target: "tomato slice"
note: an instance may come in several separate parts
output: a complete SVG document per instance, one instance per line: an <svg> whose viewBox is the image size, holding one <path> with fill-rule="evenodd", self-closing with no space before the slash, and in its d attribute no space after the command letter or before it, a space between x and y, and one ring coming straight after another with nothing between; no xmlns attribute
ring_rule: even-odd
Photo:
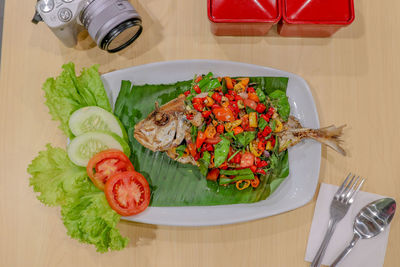
<svg viewBox="0 0 400 267"><path fill-rule="evenodd" d="M87 173L89 177L96 187L104 191L104 186L108 179L115 174L126 171L133 171L134 168L128 157L121 151L116 149L109 149L98 153L92 157L88 163L87 168Z"/></svg>
<svg viewBox="0 0 400 267"><path fill-rule="evenodd" d="M208 172L206 179L208 180L215 181L218 179L220 170L218 169L212 169L212 170Z"/></svg>
<svg viewBox="0 0 400 267"><path fill-rule="evenodd" d="M222 108L217 108L213 109L213 112L217 120L222 121L234 121L235 119L233 113L230 108L224 107L220 107Z"/></svg>
<svg viewBox="0 0 400 267"><path fill-rule="evenodd" d="M143 175L137 172L133 171L126 171L114 175L106 182L104 191L108 202L112 209L122 216L129 216L137 214L143 211L148 207L150 200L150 190L149 185L147 181Z"/></svg>
<svg viewBox="0 0 400 267"><path fill-rule="evenodd" d="M254 163L254 155L248 152L247 152L243 154L241 158L240 167L244 168L249 167L251 167Z"/></svg>
<svg viewBox="0 0 400 267"><path fill-rule="evenodd" d="M245 106L247 106L254 110L256 110L257 106L257 104L254 100L248 99L244 99L243 101Z"/></svg>
<svg viewBox="0 0 400 267"><path fill-rule="evenodd" d="M211 138L209 138L205 139L205 143L210 144L215 144L219 143L222 139L218 136L217 137Z"/></svg>

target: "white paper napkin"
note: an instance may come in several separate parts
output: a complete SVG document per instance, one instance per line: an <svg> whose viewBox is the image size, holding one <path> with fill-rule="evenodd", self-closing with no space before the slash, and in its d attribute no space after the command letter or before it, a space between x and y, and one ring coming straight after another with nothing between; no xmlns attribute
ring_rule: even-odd
<svg viewBox="0 0 400 267"><path fill-rule="evenodd" d="M345 217L339 222L327 248L326 253L323 259L322 264L329 266L349 243L353 236L353 226L354 218L365 205L377 199L383 198L383 196L365 192L358 192L354 202ZM390 229L388 227L384 232L373 238L369 239L360 240L352 250L342 261L339 266L344 267L378 267L383 266L387 243ZM326 232L330 215L330 204L334 194L337 190L338 186L331 185L322 183L320 189L316 205L308 241L305 260L311 262L320 246Z"/></svg>

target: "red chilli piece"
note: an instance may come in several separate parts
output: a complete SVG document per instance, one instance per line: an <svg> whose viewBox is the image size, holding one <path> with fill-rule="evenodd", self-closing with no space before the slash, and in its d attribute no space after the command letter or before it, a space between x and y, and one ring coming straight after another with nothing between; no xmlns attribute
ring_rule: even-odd
<svg viewBox="0 0 400 267"><path fill-rule="evenodd" d="M262 134L262 132L258 132L257 136L260 141L264 141L265 139L265 138Z"/></svg>
<svg viewBox="0 0 400 267"><path fill-rule="evenodd" d="M197 111L202 112L204 108L204 105L199 103L194 103L193 106Z"/></svg>
<svg viewBox="0 0 400 267"><path fill-rule="evenodd" d="M194 85L193 89L194 89L197 94L200 94L201 92L201 90L199 86L198 85Z"/></svg>
<svg viewBox="0 0 400 267"><path fill-rule="evenodd" d="M229 101L233 101L234 100L234 96L230 94L225 94L225 97L227 97Z"/></svg>
<svg viewBox="0 0 400 267"><path fill-rule="evenodd" d="M254 172L256 173L266 175L266 174L265 170L261 169L258 169Z"/></svg>
<svg viewBox="0 0 400 267"><path fill-rule="evenodd" d="M225 161L222 165L221 164L219 168L225 170L228 168L227 162Z"/></svg>
<svg viewBox="0 0 400 267"><path fill-rule="evenodd" d="M272 130L268 125L266 126L265 127L263 131L262 130L262 135L265 137L269 135L272 131Z"/></svg>
<svg viewBox="0 0 400 267"><path fill-rule="evenodd" d="M275 109L272 107L270 107L267 112L267 114L266 112L267 117L271 118L274 113Z"/></svg>
<svg viewBox="0 0 400 267"><path fill-rule="evenodd" d="M207 118L211 115L212 111L211 110L207 110L202 112L202 116L205 118Z"/></svg>
<svg viewBox="0 0 400 267"><path fill-rule="evenodd" d="M271 145L274 149L276 143L276 139L273 137L269 138L271 139Z"/></svg>
<svg viewBox="0 0 400 267"><path fill-rule="evenodd" d="M248 87L247 90L248 93L255 93L255 89L252 87Z"/></svg>
<svg viewBox="0 0 400 267"><path fill-rule="evenodd" d="M260 103L259 103L256 108L256 110L258 113L262 113L266 110L266 106L264 104Z"/></svg>
<svg viewBox="0 0 400 267"><path fill-rule="evenodd" d="M261 118L262 118L267 122L269 122L270 118L271 117L269 117L265 114L261 114Z"/></svg>
<svg viewBox="0 0 400 267"><path fill-rule="evenodd" d="M252 165L250 168L253 173L256 172L257 168L255 165Z"/></svg>
<svg viewBox="0 0 400 267"><path fill-rule="evenodd" d="M239 153L235 155L233 159L233 163L240 164L241 158L241 153Z"/></svg>
<svg viewBox="0 0 400 267"><path fill-rule="evenodd" d="M196 97L192 99L192 103L194 104L198 103L196 104L202 104L203 102L203 98Z"/></svg>
<svg viewBox="0 0 400 267"><path fill-rule="evenodd" d="M257 168L263 168L267 166L268 166L268 162L264 161L260 161L257 165Z"/></svg>
<svg viewBox="0 0 400 267"><path fill-rule="evenodd" d="M188 120L192 120L194 117L194 115L192 114L186 114L187 121Z"/></svg>
<svg viewBox="0 0 400 267"><path fill-rule="evenodd" d="M214 151L214 148L212 144L206 144L206 150L210 152Z"/></svg>
<svg viewBox="0 0 400 267"><path fill-rule="evenodd" d="M207 144L204 143L201 148L200 151L201 152L203 152L207 150Z"/></svg>
<svg viewBox="0 0 400 267"><path fill-rule="evenodd" d="M220 105L216 104L213 104L211 108L213 109L220 108Z"/></svg>
<svg viewBox="0 0 400 267"><path fill-rule="evenodd" d="M184 93L185 97L186 96L190 95L190 90L189 90L185 92Z"/></svg>
<svg viewBox="0 0 400 267"><path fill-rule="evenodd" d="M221 102L222 98L222 97L219 93L215 92L212 96L213 99L218 102Z"/></svg>
<svg viewBox="0 0 400 267"><path fill-rule="evenodd" d="M196 83L200 82L203 78L202 76L198 76L195 80L195 84Z"/></svg>
<svg viewBox="0 0 400 267"><path fill-rule="evenodd" d="M217 126L217 129L216 129L219 134L222 134L224 131L224 125L221 124Z"/></svg>

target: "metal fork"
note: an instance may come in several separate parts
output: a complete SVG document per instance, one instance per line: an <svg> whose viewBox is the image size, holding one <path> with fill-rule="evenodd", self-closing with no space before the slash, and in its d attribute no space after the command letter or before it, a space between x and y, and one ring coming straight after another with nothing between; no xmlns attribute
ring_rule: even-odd
<svg viewBox="0 0 400 267"><path fill-rule="evenodd" d="M339 188L335 194L332 200L330 208L330 218L327 231L319 249L315 256L313 261L310 266L313 267L318 267L321 263L327 247L330 240L334 232L335 228L337 224L346 214L354 200L356 194L360 189L363 183L364 183L364 179L359 176L356 179L356 175L349 173L342 185Z"/></svg>

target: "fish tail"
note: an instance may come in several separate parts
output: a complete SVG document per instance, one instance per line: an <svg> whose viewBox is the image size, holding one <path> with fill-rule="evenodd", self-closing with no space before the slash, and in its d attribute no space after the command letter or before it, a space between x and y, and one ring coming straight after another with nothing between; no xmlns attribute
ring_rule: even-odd
<svg viewBox="0 0 400 267"><path fill-rule="evenodd" d="M345 156L346 154L345 150L340 146L340 145L342 141L340 138L341 137L343 133L343 128L347 125L343 125L339 127L334 126L336 125L333 125L326 127L315 130L314 129L314 134L310 137L316 140L321 143L326 145L330 147L341 154Z"/></svg>

